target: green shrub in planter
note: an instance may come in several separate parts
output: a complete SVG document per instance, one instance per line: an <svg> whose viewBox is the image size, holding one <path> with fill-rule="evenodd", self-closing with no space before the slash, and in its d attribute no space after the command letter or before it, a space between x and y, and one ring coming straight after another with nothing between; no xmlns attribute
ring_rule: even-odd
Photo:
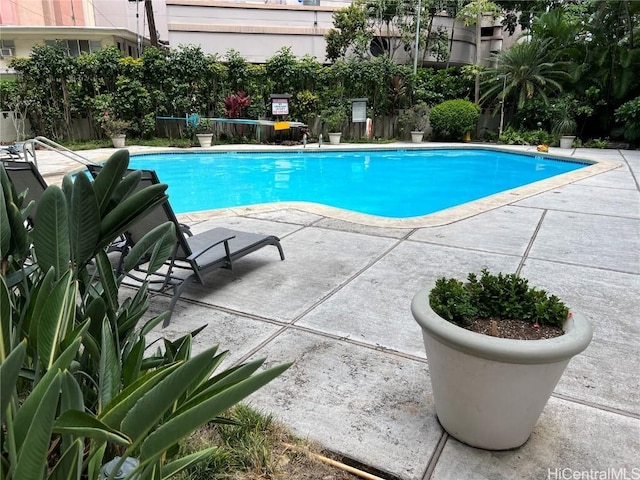
<svg viewBox="0 0 640 480"><path fill-rule="evenodd" d="M427 126L429 111L428 105L424 102L419 102L409 108L405 109L399 117L399 123L400 129L403 134L407 134L414 131L424 132Z"/></svg>
<svg viewBox="0 0 640 480"><path fill-rule="evenodd" d="M348 116L346 106L342 104L337 104L329 107L321 111L321 118L325 125L329 133L336 132L340 132L343 126L348 120Z"/></svg>
<svg viewBox="0 0 640 480"><path fill-rule="evenodd" d="M479 118L480 112L479 106L469 101L460 99L444 101L433 107L429 114L429 119L433 132L434 137L439 139L458 140L462 138L466 133L475 129Z"/></svg>
<svg viewBox="0 0 640 480"><path fill-rule="evenodd" d="M528 322L562 327L569 313L568 307L556 296L529 286L527 280L514 274L491 274L484 268L479 279L475 273L468 274L467 284L455 279L442 278L437 281L429 296L431 308L443 318L459 326L464 326L471 320L480 318L517 319Z"/></svg>

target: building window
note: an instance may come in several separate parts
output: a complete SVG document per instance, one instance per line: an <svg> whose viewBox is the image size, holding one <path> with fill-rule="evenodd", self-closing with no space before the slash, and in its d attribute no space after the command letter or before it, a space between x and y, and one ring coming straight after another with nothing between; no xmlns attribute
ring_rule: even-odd
<svg viewBox="0 0 640 480"><path fill-rule="evenodd" d="M502 32L502 27L500 26L492 26L490 27L482 27L481 30L481 37L485 37L500 36Z"/></svg>
<svg viewBox="0 0 640 480"><path fill-rule="evenodd" d="M14 40L0 39L0 58L10 57L15 55L15 44Z"/></svg>
<svg viewBox="0 0 640 480"><path fill-rule="evenodd" d="M45 40L45 44L52 46L59 45L68 56L78 56L82 53L94 53L100 50L102 46L100 41L78 40Z"/></svg>

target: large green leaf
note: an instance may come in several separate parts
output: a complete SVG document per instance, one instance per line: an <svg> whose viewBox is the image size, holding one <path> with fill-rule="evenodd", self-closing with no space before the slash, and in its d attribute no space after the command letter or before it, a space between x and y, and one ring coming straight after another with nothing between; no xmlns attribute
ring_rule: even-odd
<svg viewBox="0 0 640 480"><path fill-rule="evenodd" d="M134 170L126 174L122 180L117 186L113 192L111 196L111 204L117 204L121 202L126 198L136 191L139 185L142 175L142 171L138 170Z"/></svg>
<svg viewBox="0 0 640 480"><path fill-rule="evenodd" d="M23 340L16 348L11 351L0 365L0 414L4 417L9 404L16 391L16 384L26 353L26 341Z"/></svg>
<svg viewBox="0 0 640 480"><path fill-rule="evenodd" d="M209 458L218 447L210 447L180 458L170 463L165 464L162 468L162 479L170 479L182 471L196 464Z"/></svg>
<svg viewBox="0 0 640 480"><path fill-rule="evenodd" d="M59 412L62 413L66 411L84 411L84 400L83 393L75 377L66 369L62 374L61 395ZM62 451L66 450L72 445L75 440L75 436L68 433L62 434Z"/></svg>
<svg viewBox="0 0 640 480"><path fill-rule="evenodd" d="M129 272L133 268L140 263L143 257L153 251L153 255L148 270L154 272L159 269L172 254L176 244L175 225L171 222L166 222L156 227L144 235L130 250L125 258L124 265L125 272Z"/></svg>
<svg viewBox="0 0 640 480"><path fill-rule="evenodd" d="M38 328L41 324L39 317L48 307L47 303L50 292L52 292L56 276L55 268L51 267L46 272L44 276L35 286L31 292L30 310L27 317L27 323L25 326L28 330L28 337L29 347L37 350L38 334ZM36 321L31 321L32 316Z"/></svg>
<svg viewBox="0 0 640 480"><path fill-rule="evenodd" d="M68 370L64 370L62 378L60 412L63 412L67 410L84 410L84 402L83 393L75 377Z"/></svg>
<svg viewBox="0 0 640 480"><path fill-rule="evenodd" d="M242 400L277 377L292 365L292 363L286 363L271 368L254 375L236 384L209 398L204 399L199 403L188 410L170 418L149 435L143 443L141 448L140 459L141 463L146 463L159 456L179 439L183 438L199 427L217 416L224 411Z"/></svg>
<svg viewBox="0 0 640 480"><path fill-rule="evenodd" d="M69 223L67 207L67 202L60 188L54 185L47 188L43 194L39 203L36 218L34 232L34 245L38 262L43 271L47 271L50 267L54 267L57 277L61 277L68 268L70 259L69 228Z"/></svg>
<svg viewBox="0 0 640 480"><path fill-rule="evenodd" d="M20 440L16 439L16 445L18 449L17 465L13 478L17 480L42 480L46 468L47 454L51 440L52 429L56 412L58 407L58 398L60 394L61 374L57 371L55 376L45 390L32 391L28 397L37 395L37 408L29 419L28 427L25 435Z"/></svg>
<svg viewBox="0 0 640 480"><path fill-rule="evenodd" d="M13 255L21 259L25 259L29 252L30 244L29 234L24 224L24 218L17 206L13 203L8 203L6 206L6 210L9 222L9 227L11 231L9 250Z"/></svg>
<svg viewBox="0 0 640 480"><path fill-rule="evenodd" d="M130 439L115 429L111 428L89 413L77 410L67 410L60 415L55 421L52 429L54 433L63 434L68 434L110 442L120 445L127 446L131 444Z"/></svg>
<svg viewBox="0 0 640 480"><path fill-rule="evenodd" d="M10 223L8 215L6 206L6 202L4 192L0 195L0 259L4 259L8 255L11 239L11 232ZM4 168L0 163L0 167L4 174Z"/></svg>
<svg viewBox="0 0 640 480"><path fill-rule="evenodd" d="M101 354L99 364L99 402L98 411L101 411L104 406L107 405L120 389L120 364L113 338L113 334L111 327L107 318L105 318L102 325Z"/></svg>
<svg viewBox="0 0 640 480"><path fill-rule="evenodd" d="M107 212L112 194L121 181L128 167L129 159L129 151L124 149L115 152L106 162L98 175L93 182L96 198L101 216Z"/></svg>
<svg viewBox="0 0 640 480"><path fill-rule="evenodd" d="M10 349L13 322L12 307L13 302L10 295L8 287L5 281L5 277L0 274L0 317L2 320L0 323L0 362L4 361Z"/></svg>
<svg viewBox="0 0 640 480"><path fill-rule="evenodd" d="M112 265L105 250L100 250L95 257L102 286L104 289L104 293L102 297L106 305L112 312L116 312L118 308L118 288Z"/></svg>
<svg viewBox="0 0 640 480"><path fill-rule="evenodd" d="M82 480L82 463L83 439L75 439L71 445L67 448L47 477L47 480Z"/></svg>
<svg viewBox="0 0 640 480"><path fill-rule="evenodd" d="M87 478L91 479L95 479L99 478L100 472L102 465L107 446L108 446L106 442L92 442L89 457L87 468L88 472Z"/></svg>
<svg viewBox="0 0 640 480"><path fill-rule="evenodd" d="M141 337L134 345L124 360L122 370L122 377L123 385L127 386L131 384L139 377L145 348L145 338Z"/></svg>
<svg viewBox="0 0 640 480"><path fill-rule="evenodd" d="M77 292L77 284L72 279L72 271L68 269L64 276L55 285L44 303L45 307L39 311L35 311L32 320L38 322L38 332L37 343L40 360L45 369L51 368L59 350L59 344L73 326L75 314L75 303Z"/></svg>
<svg viewBox="0 0 640 480"><path fill-rule="evenodd" d="M14 435L16 440L16 444L21 444L36 413L39 403L44 395L44 391L48 388L55 378L59 376L59 372L69 368L69 366L77 353L82 342L82 338L77 338L71 345L60 354L53 365L43 376L24 401L21 407L16 414L14 424Z"/></svg>
<svg viewBox="0 0 640 480"><path fill-rule="evenodd" d="M197 388L191 394L190 398L179 407L174 414L179 414L183 411L187 410L204 399L216 394L248 378L258 370L266 359L257 359L231 368L230 368L219 374L199 383ZM226 351L217 356L220 363L227 354Z"/></svg>
<svg viewBox="0 0 640 480"><path fill-rule="evenodd" d="M180 364L178 368L156 385L139 400L127 414L123 421L121 430L137 443L152 429L157 425L162 417L173 407L174 403L185 392L193 386L194 379L199 379L205 371L210 371L215 363L214 349L208 349L186 362Z"/></svg>
<svg viewBox="0 0 640 480"><path fill-rule="evenodd" d="M173 364L162 367L138 377L133 383L126 387L112 399L110 403L104 407L98 416L101 421L114 428L120 428L121 423L134 405L149 391L172 372L178 368L179 364Z"/></svg>
<svg viewBox="0 0 640 480"><path fill-rule="evenodd" d="M89 332L94 338L98 338L101 332L102 322L106 314L106 305L104 299L101 297L95 297L90 300L85 310L85 314L90 320Z"/></svg>
<svg viewBox="0 0 640 480"><path fill-rule="evenodd" d="M72 257L76 265L82 266L93 257L100 234L100 213L93 187L91 183L84 173L80 171L77 175L74 182L70 206L70 245Z"/></svg>
<svg viewBox="0 0 640 480"><path fill-rule="evenodd" d="M168 197L164 193L167 187L167 184L154 184L143 189L132 195L116 206L103 217L101 224L101 246L105 246L112 242L115 238L125 232L126 228L136 220L147 213L154 207L165 201Z"/></svg>

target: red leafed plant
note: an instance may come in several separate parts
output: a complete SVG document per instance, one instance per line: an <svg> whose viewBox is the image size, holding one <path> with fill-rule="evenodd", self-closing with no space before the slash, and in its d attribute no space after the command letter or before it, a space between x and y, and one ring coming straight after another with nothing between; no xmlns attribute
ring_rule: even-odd
<svg viewBox="0 0 640 480"><path fill-rule="evenodd" d="M229 94L224 101L224 113L227 118L240 118L245 108L247 108L251 103L251 98L243 91L239 91L235 94Z"/></svg>

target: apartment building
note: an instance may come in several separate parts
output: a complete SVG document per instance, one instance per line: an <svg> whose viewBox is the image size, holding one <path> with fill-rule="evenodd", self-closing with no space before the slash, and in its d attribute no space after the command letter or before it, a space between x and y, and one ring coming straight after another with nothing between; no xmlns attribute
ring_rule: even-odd
<svg viewBox="0 0 640 480"><path fill-rule="evenodd" d="M0 75L12 74L8 64L12 56L28 56L34 44L62 40L70 55L94 51L108 45L115 45L127 55L138 56L144 47L151 43L150 20L158 41L173 48L188 44L197 44L207 53L223 55L233 48L250 62L263 63L283 46L289 46L295 56L312 55L320 61L325 61L326 44L324 37L333 25L333 12L348 5L349 1L335 0L0 0ZM475 62L475 28L456 23L450 65L471 64ZM490 52L505 49L513 37L507 37L496 20L484 18L481 32L482 58L487 59ZM433 28L440 26L451 32L453 20L443 14L435 17ZM402 51L396 61L410 61ZM435 59L427 58L425 63L435 65Z"/></svg>

